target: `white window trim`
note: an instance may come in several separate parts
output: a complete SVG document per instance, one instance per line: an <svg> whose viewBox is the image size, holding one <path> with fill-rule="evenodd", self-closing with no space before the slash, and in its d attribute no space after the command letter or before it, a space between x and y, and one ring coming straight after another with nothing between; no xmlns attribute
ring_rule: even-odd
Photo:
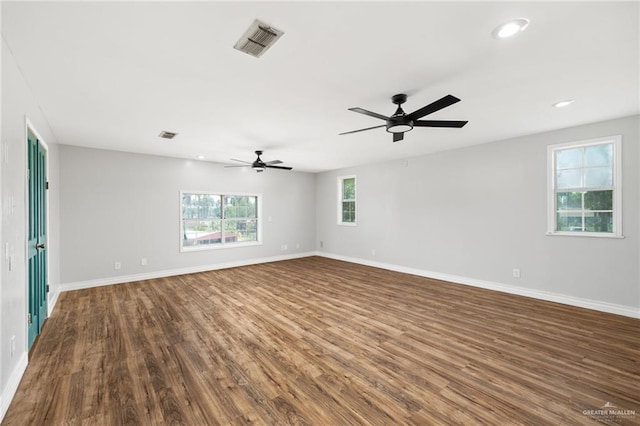
<svg viewBox="0 0 640 426"><path fill-rule="evenodd" d="M547 202L547 230L546 235L553 236L588 237L605 238L624 238L622 231L622 202L621 198L622 190L622 158L621 151L622 139L621 135L610 136L594 139L551 145L547 146L547 165L548 187L547 193L548 197ZM556 231L556 205L555 182L556 177L555 164L555 151L572 147L580 147L603 144L604 143L613 143L613 220L614 228L612 233L596 232L578 232Z"/></svg>
<svg viewBox="0 0 640 426"><path fill-rule="evenodd" d="M357 226L358 214L358 205L357 201L358 195L358 181L355 175L346 175L342 176L337 176L337 224L343 226ZM355 198L354 198L356 210L356 218L354 222L342 222L342 212L343 180L354 178L355 192Z"/></svg>
<svg viewBox="0 0 640 426"><path fill-rule="evenodd" d="M179 230L178 243L180 252L192 252L238 248L243 247L258 246L263 244L262 239L262 194L256 193L249 193L222 191L183 190L179 190L179 201L178 205L179 211ZM225 243L223 237L221 244L217 245L209 245L186 247L182 246L183 232L182 200L184 194L203 194L229 196L252 196L257 197L257 241L229 243Z"/></svg>

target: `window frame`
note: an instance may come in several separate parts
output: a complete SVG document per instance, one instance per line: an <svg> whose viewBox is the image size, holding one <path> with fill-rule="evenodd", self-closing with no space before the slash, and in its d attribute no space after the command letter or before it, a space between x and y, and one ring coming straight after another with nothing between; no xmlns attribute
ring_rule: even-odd
<svg viewBox="0 0 640 426"><path fill-rule="evenodd" d="M547 146L547 175L548 179L547 196L547 230L546 235L555 236L594 237L603 238L624 238L622 231L622 173L621 169L622 157L621 153L622 139L621 135L615 135L591 139L551 145ZM612 160L612 185L613 197L612 204L613 232L567 231L557 231L557 223L556 156L557 151L573 148L581 148L590 146L607 144L611 144L613 149Z"/></svg>
<svg viewBox="0 0 640 426"><path fill-rule="evenodd" d="M178 208L179 206L179 249L181 253L186 252L196 252L200 251L225 249L263 245L262 236L262 194L256 193L228 192L222 191L180 190ZM190 246L183 246L184 227L183 208L182 201L185 194L211 195L223 197L221 207L221 244L213 244ZM225 220L224 215L224 197L239 196L256 197L256 219L257 223L256 227L257 237L256 241L230 242L225 242L224 229ZM230 220L237 220L235 217Z"/></svg>
<svg viewBox="0 0 640 426"><path fill-rule="evenodd" d="M358 208L357 198L358 196L357 181L356 174L350 175L337 176L337 224L343 226L357 226ZM346 201L349 202L353 201L355 209L355 217L353 222L343 222L343 212L342 203ZM354 178L354 197L352 201L351 199L345 200L343 197L344 180Z"/></svg>

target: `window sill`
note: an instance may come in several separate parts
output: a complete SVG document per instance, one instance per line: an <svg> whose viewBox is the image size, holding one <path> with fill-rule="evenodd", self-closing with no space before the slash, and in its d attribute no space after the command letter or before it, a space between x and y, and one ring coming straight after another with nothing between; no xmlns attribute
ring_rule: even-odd
<svg viewBox="0 0 640 426"><path fill-rule="evenodd" d="M348 226L353 227L357 226L357 223L345 222L338 222L337 225L342 226Z"/></svg>
<svg viewBox="0 0 640 426"><path fill-rule="evenodd" d="M230 244L210 245L197 246L185 247L180 247L180 252L184 253L189 252L196 252L212 250L230 249L235 248L246 247L259 246L263 243L259 241L257 242L253 241L251 242L247 242Z"/></svg>
<svg viewBox="0 0 640 426"><path fill-rule="evenodd" d="M556 236L579 237L603 238L616 239L623 239L626 238L622 235L611 234L605 233L600 233L580 232L582 233L574 232L546 232L546 236Z"/></svg>

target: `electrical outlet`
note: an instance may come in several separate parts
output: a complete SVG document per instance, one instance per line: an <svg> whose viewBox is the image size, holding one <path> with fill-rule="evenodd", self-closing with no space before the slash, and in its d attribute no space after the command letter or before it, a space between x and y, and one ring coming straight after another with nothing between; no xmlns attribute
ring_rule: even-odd
<svg viewBox="0 0 640 426"><path fill-rule="evenodd" d="M324 242L322 241L320 241L320 248L323 248L324 246Z"/></svg>
<svg viewBox="0 0 640 426"><path fill-rule="evenodd" d="M120 270L121 268L121 262L116 261L114 264L114 269L116 270Z"/></svg>
<svg viewBox="0 0 640 426"><path fill-rule="evenodd" d="M10 340L10 357L13 357L15 353L15 336L12 336Z"/></svg>
<svg viewBox="0 0 640 426"><path fill-rule="evenodd" d="M285 251L288 250L288 245L286 244L282 244L281 246L281 250Z"/></svg>
<svg viewBox="0 0 640 426"><path fill-rule="evenodd" d="M373 256L377 255L376 254L376 249L372 249L371 251Z"/></svg>
<svg viewBox="0 0 640 426"><path fill-rule="evenodd" d="M141 266L146 266L148 262L147 259L148 258L143 257L142 259L141 257Z"/></svg>
<svg viewBox="0 0 640 426"><path fill-rule="evenodd" d="M296 243L296 249L299 249L300 248L300 244L298 243Z"/></svg>
<svg viewBox="0 0 640 426"><path fill-rule="evenodd" d="M521 274L521 273L520 269L516 268L514 268L513 271L513 277L516 278L520 278Z"/></svg>

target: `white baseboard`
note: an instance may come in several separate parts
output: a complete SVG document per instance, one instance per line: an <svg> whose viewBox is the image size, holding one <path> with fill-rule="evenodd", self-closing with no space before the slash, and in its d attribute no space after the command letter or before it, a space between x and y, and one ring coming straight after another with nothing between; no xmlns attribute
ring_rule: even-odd
<svg viewBox="0 0 640 426"><path fill-rule="evenodd" d="M358 258L317 251L252 259L193 267L158 271L149 273L130 275L63 284L56 286L55 301L60 292L152 279L235 267L307 257L314 255L414 275L512 294L574 306L640 319L640 309L634 307L587 299L544 291L514 286L488 281L448 274L441 273ZM53 309L54 301L53 301L49 312Z"/></svg>
<svg viewBox="0 0 640 426"><path fill-rule="evenodd" d="M50 291L48 297L47 311L47 316L50 317L57 302L60 293L59 288L59 286L52 286L54 285L50 286Z"/></svg>
<svg viewBox="0 0 640 426"><path fill-rule="evenodd" d="M138 274L99 279L70 283L62 284L56 287L57 294L62 292L116 284L132 282L166 277L194 273L251 265L307 257L315 255L315 252L300 253L285 255L251 259L192 267L168 270L157 271L149 273Z"/></svg>
<svg viewBox="0 0 640 426"><path fill-rule="evenodd" d="M339 255L323 252L316 252L315 254L322 257L370 266L393 271L460 284L518 295L584 308L640 319L640 309L634 307L587 299L544 291L508 285L465 277L440 273L363 259Z"/></svg>
<svg viewBox="0 0 640 426"><path fill-rule="evenodd" d="M1 423L17 390L28 363L28 353L24 352L9 379L7 384L0 395L0 421Z"/></svg>

